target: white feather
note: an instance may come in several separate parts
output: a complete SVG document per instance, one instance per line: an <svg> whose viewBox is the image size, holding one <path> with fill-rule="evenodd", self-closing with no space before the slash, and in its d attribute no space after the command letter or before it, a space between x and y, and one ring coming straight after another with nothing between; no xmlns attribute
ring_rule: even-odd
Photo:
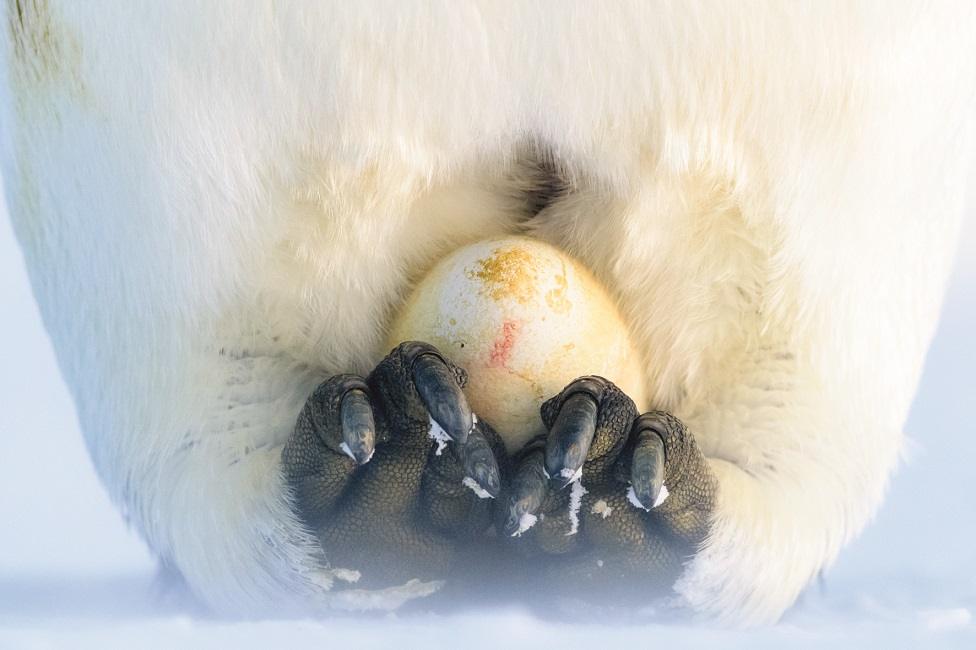
<svg viewBox="0 0 976 650"><path fill-rule="evenodd" d="M367 373L381 356L386 320L419 274L461 243L523 229L578 256L615 295L642 354L651 404L672 411L689 425L720 479L719 502L710 536L676 585L686 604L703 614L738 624L774 621L872 517L902 447L902 428L934 327L963 207L976 92L976 28L972 3L626 4L503 3L477 9L458 4L283 3L256 15L227 0L200 3L191 16L173 3L120 1L98 11L71 0L26 3L18 16L7 2L0 38L0 154L7 201L38 300L98 473L134 528L217 611L261 615L283 610L317 611L328 601L327 554L293 514L279 474L279 453L307 396L322 379L337 372ZM526 222L517 158L533 142L552 153L568 186L559 200Z"/></svg>

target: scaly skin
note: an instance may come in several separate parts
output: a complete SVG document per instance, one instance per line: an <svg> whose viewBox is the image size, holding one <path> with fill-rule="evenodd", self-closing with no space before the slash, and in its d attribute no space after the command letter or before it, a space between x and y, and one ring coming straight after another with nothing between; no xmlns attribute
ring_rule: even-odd
<svg viewBox="0 0 976 650"><path fill-rule="evenodd" d="M409 581L450 578L446 605L470 586L544 603L544 595L572 597L606 604L623 600L641 604L667 592L708 533L717 483L691 435L678 419L662 411L638 415L632 400L610 382L597 376L578 379L542 406L541 417L549 433L533 440L510 461L495 430L482 421L466 432L463 424L472 418L462 391L467 375L429 345L407 341L390 353L365 380L352 375L336 375L319 386L309 399L281 458L299 515L319 537L332 567L360 570L359 588L381 588ZM454 440L439 454L429 434L431 412L453 424L446 427ZM574 527L571 511L572 480L578 469L584 490ZM471 475L498 500L480 498L461 481ZM517 533L523 514L538 516L536 525ZM670 494L655 508L663 485ZM419 358L424 358L427 370L417 371Z"/></svg>
<svg viewBox="0 0 976 650"><path fill-rule="evenodd" d="M634 403L612 383L596 376L573 381L561 394L546 402L540 411L549 434L530 442L517 458L514 478L499 504L501 528L533 569L529 583L538 586L538 594L563 595L599 602L628 601L638 604L647 603L650 597L667 595L687 560L694 555L708 532L718 484L691 434L677 418L664 412L650 412L638 417ZM581 483L587 492L582 496L575 534L570 513L571 477L580 466L583 453ZM560 419L561 411L573 412L572 397L593 415L588 425L576 412ZM536 525L518 534L518 522L525 511L538 517ZM663 483L670 495L654 508ZM628 496L631 486L642 507L636 506Z"/></svg>
<svg viewBox="0 0 976 650"><path fill-rule="evenodd" d="M438 445L430 436L429 402L438 402L444 420L472 417L461 390L467 375L428 345L407 342L394 349L365 380L352 375L336 375L319 386L306 403L293 435L282 452L282 464L298 513L320 539L331 567L357 570L363 575L355 587L376 588L405 583L412 579L430 580L448 577L461 545L470 545L482 537L491 524L491 498L480 498L461 480L470 475L488 492L498 495L501 479L495 458L504 458L504 445L490 426L480 422L468 429L445 426L453 440L437 455ZM417 376L417 359L422 358L443 370L432 382ZM350 391L361 391L358 403L371 408L342 412Z"/></svg>

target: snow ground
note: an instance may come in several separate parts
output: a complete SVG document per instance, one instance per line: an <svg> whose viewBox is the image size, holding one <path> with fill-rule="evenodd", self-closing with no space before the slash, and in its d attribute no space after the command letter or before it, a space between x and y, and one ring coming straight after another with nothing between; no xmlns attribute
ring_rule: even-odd
<svg viewBox="0 0 976 650"><path fill-rule="evenodd" d="M972 369L976 364L976 219L970 219L942 319L907 428L913 443L910 457L894 479L888 498L874 524L842 554L838 564L773 628L739 632L675 625L587 625L541 621L520 610L473 611L449 616L391 616L310 621L231 622L200 618L160 599L153 588L154 564L137 537L128 531L95 477L78 431L73 410L35 306L5 212L0 208L0 561L0 650L27 648L118 648L286 647L293 644L356 648L403 647L581 647L635 645L762 647L976 648L976 471L976 419L970 404L976 395Z"/></svg>

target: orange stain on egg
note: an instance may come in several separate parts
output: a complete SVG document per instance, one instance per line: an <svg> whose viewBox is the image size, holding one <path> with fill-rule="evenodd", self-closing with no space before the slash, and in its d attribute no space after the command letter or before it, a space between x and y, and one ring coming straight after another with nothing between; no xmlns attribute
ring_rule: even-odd
<svg viewBox="0 0 976 650"><path fill-rule="evenodd" d="M501 368L505 367L509 360L516 341L519 329L519 322L511 320L505 320L502 325L502 329L500 335L494 340L492 348L489 354L489 358L488 367L495 368Z"/></svg>

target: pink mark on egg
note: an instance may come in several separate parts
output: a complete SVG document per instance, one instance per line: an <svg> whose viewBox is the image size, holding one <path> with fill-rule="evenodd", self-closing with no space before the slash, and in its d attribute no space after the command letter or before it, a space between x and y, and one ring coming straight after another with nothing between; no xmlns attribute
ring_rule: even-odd
<svg viewBox="0 0 976 650"><path fill-rule="evenodd" d="M506 320L502 325L502 329L499 337L495 339L489 358L488 367L505 367L510 358L512 350L515 344L520 324L516 321L510 320Z"/></svg>

